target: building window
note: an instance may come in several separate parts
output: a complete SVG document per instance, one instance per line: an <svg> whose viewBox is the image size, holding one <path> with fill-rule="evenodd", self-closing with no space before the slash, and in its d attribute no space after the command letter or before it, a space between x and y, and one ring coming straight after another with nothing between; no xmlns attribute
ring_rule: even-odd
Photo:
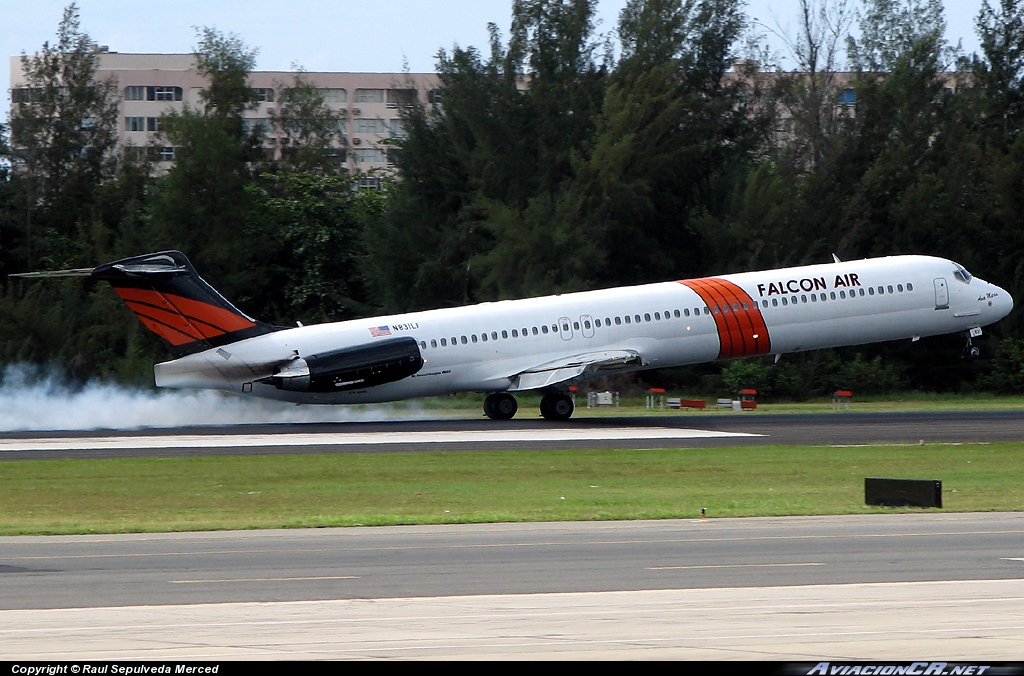
<svg viewBox="0 0 1024 676"><path fill-rule="evenodd" d="M141 100L154 101L182 101L183 97L183 90L181 87L167 86L127 86L124 91L124 96L125 100L141 101Z"/></svg>
<svg viewBox="0 0 1024 676"><path fill-rule="evenodd" d="M146 123L147 131L154 132L160 131L160 117L146 117Z"/></svg>
<svg viewBox="0 0 1024 676"><path fill-rule="evenodd" d="M147 93L147 100L154 101L182 101L183 91L181 87L161 86L150 87Z"/></svg>
<svg viewBox="0 0 1024 676"><path fill-rule="evenodd" d="M125 130L129 132L138 132L145 131L145 123L146 121L144 117L125 117Z"/></svg>
<svg viewBox="0 0 1024 676"><path fill-rule="evenodd" d="M384 119L368 118L359 118L354 121L354 133L384 133L387 129Z"/></svg>
<svg viewBox="0 0 1024 676"><path fill-rule="evenodd" d="M361 190L364 189L371 189L375 190L380 188L380 178L369 176L360 176L357 181L357 188Z"/></svg>
<svg viewBox="0 0 1024 676"><path fill-rule="evenodd" d="M269 118L243 118L242 121L243 128L247 133L251 133L259 129L264 131L269 128Z"/></svg>
<svg viewBox="0 0 1024 676"><path fill-rule="evenodd" d="M158 155L160 161L172 161L175 159L175 155L176 147L160 147Z"/></svg>
<svg viewBox="0 0 1024 676"><path fill-rule="evenodd" d="M428 92L428 99L429 103L434 104L441 104L443 100L443 90L439 89L433 89Z"/></svg>
<svg viewBox="0 0 1024 676"><path fill-rule="evenodd" d="M837 96L837 105L842 106L854 106L856 103L856 99L855 90L852 88L846 88Z"/></svg>
<svg viewBox="0 0 1024 676"><path fill-rule="evenodd" d="M125 147L125 153L128 158L135 161L141 161L149 156L149 148L145 147L131 146Z"/></svg>
<svg viewBox="0 0 1024 676"><path fill-rule="evenodd" d="M319 153L321 157L341 162L345 162L347 158L347 150L343 147L333 147L322 149Z"/></svg>
<svg viewBox="0 0 1024 676"><path fill-rule="evenodd" d="M404 138L406 135L401 119L390 119L385 121L389 135L396 138Z"/></svg>
<svg viewBox="0 0 1024 676"><path fill-rule="evenodd" d="M383 149L373 148L354 148L351 152L354 161L358 163L384 163L387 158Z"/></svg>
<svg viewBox="0 0 1024 676"><path fill-rule="evenodd" d="M43 89L39 88L24 87L11 89L12 103L31 103L41 100L43 95Z"/></svg>
<svg viewBox="0 0 1024 676"><path fill-rule="evenodd" d="M416 89L389 89L386 96L388 107L411 106L416 102L417 94Z"/></svg>
<svg viewBox="0 0 1024 676"><path fill-rule="evenodd" d="M357 103L385 103L385 90L381 89L357 89L355 93L354 102Z"/></svg>
<svg viewBox="0 0 1024 676"><path fill-rule="evenodd" d="M255 100L259 102L274 102L275 98L275 93L273 88L254 88L253 91Z"/></svg>
<svg viewBox="0 0 1024 676"><path fill-rule="evenodd" d="M321 90L324 102L329 104L332 103L347 103L347 91L342 88L326 88Z"/></svg>

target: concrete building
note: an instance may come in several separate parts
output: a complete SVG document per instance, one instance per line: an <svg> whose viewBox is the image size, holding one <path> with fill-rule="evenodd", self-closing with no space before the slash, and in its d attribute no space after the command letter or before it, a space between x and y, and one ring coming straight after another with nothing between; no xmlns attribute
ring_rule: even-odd
<svg viewBox="0 0 1024 676"><path fill-rule="evenodd" d="M314 72L305 74L306 79L322 90L327 106L340 113L338 151L350 173L356 175L374 170L387 170L392 166L384 140L402 135L399 107L415 99L427 103L439 85L435 73L364 73ZM125 147L152 148L159 162L173 162L175 148L163 145L158 133L161 113L180 109L187 105L198 109L201 105L200 92L209 82L196 72L194 54L132 54L111 52L101 47L97 79L116 78L121 96L119 130L120 143ZM263 144L269 158L279 158L290 139L270 124L280 89L294 84L296 73L284 71L253 71L248 79L259 97L258 106L245 114L252 124L262 123L267 130ZM26 86L20 57L12 57L9 64L13 107L19 99L17 92ZM375 179L368 177L361 180L370 188L375 184Z"/></svg>

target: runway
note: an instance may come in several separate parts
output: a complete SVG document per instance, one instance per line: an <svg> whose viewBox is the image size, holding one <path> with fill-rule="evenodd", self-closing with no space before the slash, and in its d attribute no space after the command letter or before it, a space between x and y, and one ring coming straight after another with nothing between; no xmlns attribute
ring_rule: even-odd
<svg viewBox="0 0 1024 676"><path fill-rule="evenodd" d="M253 658L495 658L888 659L924 658L1019 659L1024 641L1024 514L928 514L874 516L481 525L55 537L0 538L0 652L10 659Z"/></svg>
<svg viewBox="0 0 1024 676"><path fill-rule="evenodd" d="M967 412L794 414L790 415L725 414L637 417L583 418L560 424L526 418L503 422L481 419L220 426L140 430L127 432L97 431L85 433L0 433L0 460L69 458L193 456L215 454L225 455L502 450L584 448L633 448L710 447L732 445L840 445L991 442L1024 440L1024 411Z"/></svg>
<svg viewBox="0 0 1024 676"><path fill-rule="evenodd" d="M409 527L0 538L0 654L12 659L726 659L798 661L891 659L1020 660L1024 650L1024 513L964 514L929 513L874 516L426 526ZM578 420L561 426L528 419L499 424L483 420L248 426L84 433L0 435L0 459L147 457L218 454L345 453L698 446L749 444L981 443L1024 439L1024 412L979 413L774 415L693 415Z"/></svg>

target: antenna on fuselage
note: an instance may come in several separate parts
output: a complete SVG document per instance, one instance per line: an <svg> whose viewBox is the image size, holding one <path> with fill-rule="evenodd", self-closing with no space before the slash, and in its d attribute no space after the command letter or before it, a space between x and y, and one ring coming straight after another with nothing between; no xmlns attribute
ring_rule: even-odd
<svg viewBox="0 0 1024 676"><path fill-rule="evenodd" d="M833 261L836 263L840 263L842 262L835 253L832 253Z"/></svg>

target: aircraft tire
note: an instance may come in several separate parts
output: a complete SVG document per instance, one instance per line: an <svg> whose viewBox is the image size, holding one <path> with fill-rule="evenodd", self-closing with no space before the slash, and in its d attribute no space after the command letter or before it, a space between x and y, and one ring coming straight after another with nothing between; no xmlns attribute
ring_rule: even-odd
<svg viewBox="0 0 1024 676"><path fill-rule="evenodd" d="M494 420L509 420L515 415L518 409L518 404L514 396L506 393L494 393L487 396L484 405L484 412L487 417Z"/></svg>
<svg viewBox="0 0 1024 676"><path fill-rule="evenodd" d="M540 407L542 417L548 420L562 422L570 419L574 410L574 404L570 396L561 392L546 395L542 398Z"/></svg>

